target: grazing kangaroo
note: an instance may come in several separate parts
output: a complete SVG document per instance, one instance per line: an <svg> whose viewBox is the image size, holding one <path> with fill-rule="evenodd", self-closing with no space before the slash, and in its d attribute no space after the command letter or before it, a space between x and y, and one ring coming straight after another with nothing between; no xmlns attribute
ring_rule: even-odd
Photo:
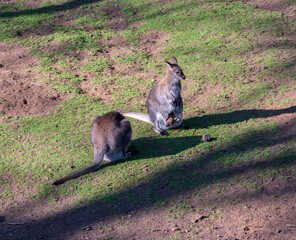
<svg viewBox="0 0 296 240"><path fill-rule="evenodd" d="M174 128L181 126L182 122L183 103L181 96L181 85L180 80L184 80L186 78L181 68L178 64L177 59L173 56L172 63L166 62L168 68L165 77L157 82L152 88L148 96L146 104L148 111L149 115L141 113L133 112L121 112L125 116L135 118L149 123L154 125L154 130L162 135L167 135L166 130Z"/></svg>
<svg viewBox="0 0 296 240"><path fill-rule="evenodd" d="M114 111L105 114L101 116L96 117L92 124L91 129L91 139L94 150L94 159L93 163L89 166L76 171L54 182L53 185L58 185L72 179L96 170L99 168L103 160L110 161L115 161L126 158L131 156L133 154L130 152L126 152L129 145L131 141L132 133L130 122L125 118L118 112Z"/></svg>

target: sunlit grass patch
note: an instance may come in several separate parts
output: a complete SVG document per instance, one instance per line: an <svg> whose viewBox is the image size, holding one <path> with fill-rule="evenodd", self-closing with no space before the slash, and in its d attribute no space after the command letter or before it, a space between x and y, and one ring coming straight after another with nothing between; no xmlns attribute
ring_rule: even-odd
<svg viewBox="0 0 296 240"><path fill-rule="evenodd" d="M168 221L180 219L190 211L188 202L172 206L170 200L183 194L199 194L210 189L216 192L215 199L222 199L228 188L240 186L252 194L258 194L261 182L274 174L278 168L282 174L295 165L295 138L282 143L286 146L277 145L274 139L280 131L280 127L272 117L280 115L269 109L294 107L294 100L287 94L296 89L294 78L295 58L293 42L287 37L296 26L292 22L289 29L280 13L257 9L241 1L174 1L170 2L140 1L99 1L85 3L58 1L39 1L40 9L28 8L24 1L0 3L0 41L16 42L29 47L40 62L32 71L41 75L35 82L48 85L56 91L68 93L70 97L61 104L53 115L34 117L9 118L0 128L1 141L0 148L0 183L3 189L0 197L14 205L13 195L24 187L33 190L25 197L47 200L53 204L58 195L64 199L73 198L68 208L82 204L88 204L100 201L104 204L132 203L137 207L151 205L157 208L170 205ZM157 136L151 125L132 119L133 137L131 149L140 151L139 155L114 164L104 163L100 170L69 182L57 188L51 186L53 180L91 163L94 157L90 139L90 126L94 117L112 110L125 110L146 112L145 99L155 82L165 76L166 68L164 61L169 61L175 55L187 78L182 84L184 100L191 105L184 106L185 123L189 125L189 130L171 130L168 137ZM83 83L91 85L96 97L91 97L82 87ZM155 40L143 44L141 39L151 33L155 34ZM100 92L95 92L99 86L111 103L101 100ZM208 133L212 136L212 142L202 142L201 136ZM199 93L204 95L205 101L201 104L196 100ZM120 17L110 10L116 4ZM167 37L163 40L157 33L165 33ZM161 195L164 187L168 195ZM264 40L272 41L266 46ZM262 114L257 109L266 110Z"/></svg>

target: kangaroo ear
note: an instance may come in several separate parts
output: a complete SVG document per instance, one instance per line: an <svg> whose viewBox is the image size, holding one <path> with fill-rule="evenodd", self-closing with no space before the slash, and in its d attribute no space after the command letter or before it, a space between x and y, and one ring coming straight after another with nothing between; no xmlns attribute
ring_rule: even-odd
<svg viewBox="0 0 296 240"><path fill-rule="evenodd" d="M165 60L166 65L167 63L168 69L172 70L172 64L166 61Z"/></svg>
<svg viewBox="0 0 296 240"><path fill-rule="evenodd" d="M178 65L178 62L175 56L172 58L172 64Z"/></svg>

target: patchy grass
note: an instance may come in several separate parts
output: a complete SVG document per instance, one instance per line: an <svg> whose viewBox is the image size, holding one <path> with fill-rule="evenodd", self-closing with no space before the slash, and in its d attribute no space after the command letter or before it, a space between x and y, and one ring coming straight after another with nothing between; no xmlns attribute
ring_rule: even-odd
<svg viewBox="0 0 296 240"><path fill-rule="evenodd" d="M171 224L193 213L190 201L177 202L179 198L185 196L212 206L219 202L236 205L243 201L242 196L259 196L262 191L262 185L276 175L291 183L295 178L295 132L286 135L281 132L285 124L295 124L295 98L291 93L296 90L295 75L295 21L288 20L279 12L261 10L241 1L91 1L61 1L36 1L36 7L30 7L30 1L12 1L0 3L0 41L21 44L31 48L31 53L40 60L40 64L31 70L41 75L34 82L47 85L54 91L68 93L71 97L63 102L54 114L46 116L32 116L8 119L0 125L0 159L1 209L5 211L24 201L43 201L55 206L50 209L57 215L69 209L100 203L113 211L105 215L115 218L126 210L111 207L117 204L126 205L141 212L151 207L156 211L162 212L165 206L169 209L164 220ZM165 60L170 60L172 56L176 56L187 78L183 83L185 125L191 126L189 130L171 130L169 137L157 136L150 125L131 119L133 130L132 149L141 152L137 156L112 164L104 163L100 170L64 184L57 188L50 185L54 180L92 162L92 147L90 141L90 125L95 116L113 110L144 111L146 98L155 78L160 79L165 75L165 64L160 64ZM167 34L168 40L157 39L150 42L149 46L141 40L145 36L156 31ZM92 89L102 89L92 97L82 86L89 83ZM215 221L225 214L222 209L210 216L210 221ZM208 132L214 140L202 143L201 136ZM125 222L119 224L119 231L129 231L129 224ZM213 226L206 223L202 232L214 232ZM188 238L202 237L198 228ZM113 230L102 227L108 234ZM290 116L279 120L277 116ZM22 198L16 198L16 194L22 194ZM148 227L146 232L153 231ZM109 96L107 100L102 95Z"/></svg>

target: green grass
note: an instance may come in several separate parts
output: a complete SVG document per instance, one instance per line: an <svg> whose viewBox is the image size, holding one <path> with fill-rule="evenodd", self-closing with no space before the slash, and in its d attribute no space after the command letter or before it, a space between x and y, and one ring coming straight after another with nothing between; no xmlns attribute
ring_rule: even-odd
<svg viewBox="0 0 296 240"><path fill-rule="evenodd" d="M151 205L160 209L167 205L171 207L168 221L182 218L189 210L187 202L175 209L170 200L181 195L201 192L208 187L218 188L216 194L222 198L227 187L241 184L251 196L258 194L261 182L269 178L277 171L285 172L295 170L295 138L281 146L272 140L280 133L279 125L271 117L282 114L273 110L261 112L246 109L271 109L275 107L287 108L294 105L295 99L284 95L296 89L295 76L295 45L287 36L296 30L295 22L291 22L287 28L281 13L261 10L240 1L162 1L99 1L80 5L63 1L39 1L40 9L33 9L27 6L27 1L14 1L0 4L0 41L30 47L31 53L40 60L40 65L31 70L46 76L34 81L47 83L53 91L71 93L70 97L59 105L55 113L47 116L12 118L0 124L0 180L1 188L2 210L14 204L14 194L23 192L24 188L33 190L25 193L23 198L44 199L51 203L58 197L66 198L75 197L70 206L101 201L107 205L122 201L126 203L131 202L138 209ZM172 56L176 56L187 77L183 84L183 94L187 96L184 104L196 101L195 106L185 106L185 124L191 126L189 130L172 130L167 138L158 136L150 125L131 119L134 138L130 148L140 151L139 155L115 164L104 163L100 170L54 188L50 184L60 177L73 171L68 165L78 169L92 162L92 148L90 140L90 125L95 116L113 110L143 111L145 99L154 82L146 76L164 77L165 71L164 60L170 60ZM168 41L164 41L161 49L148 50L141 41L141 37L154 31L168 35ZM88 96L81 88L82 81L89 81L95 89L100 86L110 96L110 103ZM120 18L103 10L115 3L120 7ZM210 91L203 95L207 102L199 107L195 96L203 94L204 88ZM114 22L125 23L127 27L118 30L110 27ZM210 142L201 142L201 136L208 132L214 140ZM168 196L161 196L160 189L164 186L170 190ZM274 39L274 43L269 45L264 43L263 37ZM209 90L218 85L220 93L213 93ZM104 53L104 49L113 49L116 54ZM204 112L202 116L196 116L200 111Z"/></svg>

